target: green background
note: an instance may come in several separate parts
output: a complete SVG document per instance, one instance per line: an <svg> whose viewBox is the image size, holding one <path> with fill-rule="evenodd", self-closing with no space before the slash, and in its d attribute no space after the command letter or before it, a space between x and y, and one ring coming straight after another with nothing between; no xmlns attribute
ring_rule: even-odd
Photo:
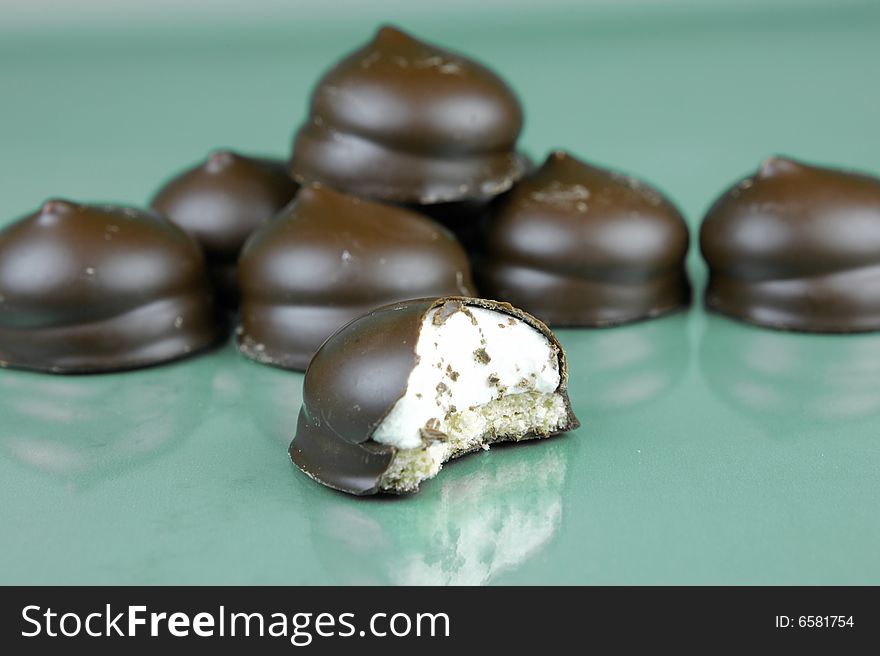
<svg viewBox="0 0 880 656"><path fill-rule="evenodd" d="M291 467L285 453L300 403L302 376L246 362L230 347L181 363L126 374L72 378L0 371L0 583L880 583L880 335L832 337L774 333L706 315L698 303L688 313L617 329L559 331L571 363L571 393L582 429L552 441L493 449L451 464L417 495L398 499L355 499L321 488ZM485 60L511 81L527 107L524 147L538 159L554 147L645 177L672 196L694 227L714 196L773 152L880 173L880 7L875 3L752 3L677 3L672 11L599 8L404 14L404 28ZM279 20L199 21L13 29L7 21L0 46L0 224L30 212L49 196L143 204L163 178L220 146L284 156L314 80L339 54L370 37L381 12L346 18L288 15ZM706 273L694 249L689 265L699 291Z"/></svg>

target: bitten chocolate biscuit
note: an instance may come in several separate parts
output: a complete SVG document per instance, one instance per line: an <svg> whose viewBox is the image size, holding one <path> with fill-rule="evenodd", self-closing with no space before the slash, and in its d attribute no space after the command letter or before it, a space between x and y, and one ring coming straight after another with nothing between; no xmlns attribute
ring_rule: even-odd
<svg viewBox="0 0 880 656"><path fill-rule="evenodd" d="M562 347L546 326L532 316L505 303L464 297L446 297L402 302L380 308L353 320L327 340L310 363L304 382L303 404L290 450L291 460L304 472L320 483L355 495L414 492L422 482L437 475L444 462L495 443L546 437L579 427L567 395L568 371Z"/></svg>

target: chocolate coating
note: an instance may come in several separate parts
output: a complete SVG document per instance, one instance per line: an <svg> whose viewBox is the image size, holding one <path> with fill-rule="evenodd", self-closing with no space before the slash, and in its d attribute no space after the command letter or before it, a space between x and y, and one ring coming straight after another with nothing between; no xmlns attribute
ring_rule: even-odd
<svg viewBox="0 0 880 656"><path fill-rule="evenodd" d="M212 295L205 271L203 256L193 239L165 218L139 210L110 206L81 205L62 200L50 200L39 210L0 231L0 361L5 366L62 373L100 372L136 368L182 357L211 345L219 336L212 306Z"/></svg>
<svg viewBox="0 0 880 656"><path fill-rule="evenodd" d="M856 173L812 166L775 156L763 163L757 172L728 189L710 208L701 226L700 245L711 272L705 300L710 309L751 323L779 329L813 332L849 332L880 330L880 179Z"/></svg>
<svg viewBox="0 0 880 656"><path fill-rule="evenodd" d="M556 432L576 429L580 425L571 410L566 390L568 379L567 363L561 346L546 326L535 318L505 303L464 297L446 297L405 301L376 309L352 321L327 340L315 356L306 372L303 389L303 404L299 415L296 434L290 446L289 455L294 464L312 478L330 487L357 495L375 494L378 490L379 481L396 454L396 448L371 441L371 436L399 398L405 393L410 373L417 363L415 350L424 318L433 308L445 306L453 313L461 306L481 307L518 318L545 335L558 349L560 382L557 392L563 395L568 411L568 422Z"/></svg>
<svg viewBox="0 0 880 656"><path fill-rule="evenodd" d="M374 307L405 299L448 294L472 294L474 289L467 255L451 233L435 222L403 209L358 199L325 188L305 186L293 204L248 240L239 262L239 284L242 292L241 321L237 342L242 353L258 361L292 369L304 369L323 341L342 325Z"/></svg>
<svg viewBox="0 0 880 656"><path fill-rule="evenodd" d="M513 91L495 73L468 58L417 40L392 27L382 27L372 41L342 59L318 83L311 98L310 115L296 135L291 163L292 175L300 182L318 182L354 195L404 203L435 203L491 197L509 188L523 173L526 161L514 151L524 121L521 106Z"/></svg>
<svg viewBox="0 0 880 656"><path fill-rule="evenodd" d="M660 193L633 178L586 164L563 152L553 152L539 169L527 177L497 202L487 226L476 269L478 285L484 296L505 300L528 311L553 326L603 326L654 317L682 307L689 302L690 289L683 263L689 244L687 225L677 208Z"/></svg>
<svg viewBox="0 0 880 656"><path fill-rule="evenodd" d="M237 302L236 265L241 248L248 237L263 223L273 216L293 199L299 186L288 175L285 164L279 161L247 157L230 151L215 151L205 161L181 173L164 184L151 201L151 207L167 217L194 237L200 244L205 254L212 279L223 301L232 306Z"/></svg>

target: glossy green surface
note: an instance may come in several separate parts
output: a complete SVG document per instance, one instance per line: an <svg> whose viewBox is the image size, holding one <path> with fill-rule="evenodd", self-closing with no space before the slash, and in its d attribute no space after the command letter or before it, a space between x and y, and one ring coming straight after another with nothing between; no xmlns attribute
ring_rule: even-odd
<svg viewBox="0 0 880 656"><path fill-rule="evenodd" d="M698 303L690 312L623 328L559 332L571 362L571 394L583 428L553 441L492 449L451 464L415 497L359 500L323 489L292 468L285 455L301 397L301 376L247 362L230 347L178 364L126 374L72 378L0 371L0 583L880 583L880 335L822 337L776 333L705 315ZM694 223L720 190L773 152L879 172L880 12L856 7L842 12L593 20L586 14L457 25L426 20L411 29L483 58L512 80L528 107L525 146L537 157L553 146L642 175L670 193ZM52 195L142 203L164 177L218 145L283 155L313 79L340 52L368 35L368 26L343 24L331 31L298 30L294 22L261 30L9 36L0 41L0 224L24 214ZM694 254L690 266L700 289L705 272Z"/></svg>

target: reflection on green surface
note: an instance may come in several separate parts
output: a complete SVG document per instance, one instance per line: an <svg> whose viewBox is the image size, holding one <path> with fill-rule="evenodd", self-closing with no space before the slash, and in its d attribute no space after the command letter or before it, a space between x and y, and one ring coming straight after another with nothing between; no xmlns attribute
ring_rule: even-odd
<svg viewBox="0 0 880 656"><path fill-rule="evenodd" d="M713 392L726 403L761 426L773 437L784 438L808 433L832 431L841 434L853 423L880 415L880 334L834 335L818 335L780 332L739 323L724 317L709 314L699 347L701 371Z"/></svg>
<svg viewBox="0 0 880 656"><path fill-rule="evenodd" d="M318 556L337 582L346 584L451 585L472 585L489 583L504 571L516 569L541 552L553 538L562 520L564 485L571 446L561 442L576 440L576 436L497 447L446 465L437 478L425 484L423 492L409 497L344 500L328 491L307 507L310 527Z"/></svg>
<svg viewBox="0 0 880 656"><path fill-rule="evenodd" d="M198 375L198 370L184 362L138 371L104 375L63 376L35 373L3 371L0 375L0 394L3 406L3 429L0 433L0 449L15 460L54 476L83 485L137 466L185 439L199 426L211 397L210 380Z"/></svg>
<svg viewBox="0 0 880 656"><path fill-rule="evenodd" d="M596 413L625 412L661 397L671 390L687 368L690 353L686 328L687 314L679 313L668 317L616 327L586 330L560 330L556 332L565 349L571 370L570 385L573 394L579 395L577 407L588 418Z"/></svg>

